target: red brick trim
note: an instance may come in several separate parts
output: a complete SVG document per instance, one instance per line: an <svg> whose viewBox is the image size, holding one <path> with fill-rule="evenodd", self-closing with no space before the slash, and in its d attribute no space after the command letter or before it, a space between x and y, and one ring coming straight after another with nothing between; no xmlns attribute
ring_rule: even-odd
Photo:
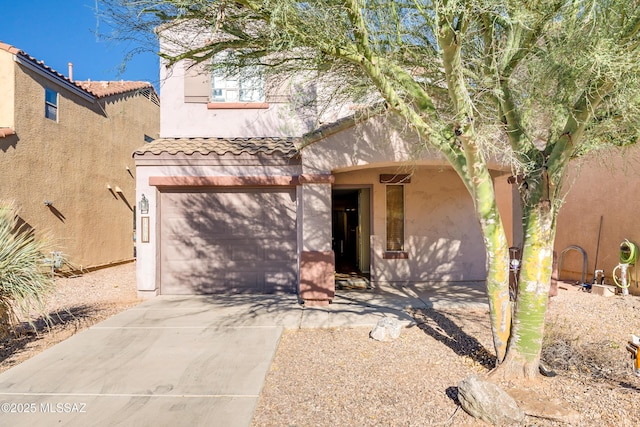
<svg viewBox="0 0 640 427"><path fill-rule="evenodd" d="M160 187L229 187L246 186L294 186L298 185L298 176L283 176L150 176L148 185Z"/></svg>
<svg viewBox="0 0 640 427"><path fill-rule="evenodd" d="M318 183L327 184L331 184L335 181L333 175L327 174L319 174L315 175L303 175L251 176L150 176L148 185L160 187L217 187L266 186L296 186L302 184L313 184Z"/></svg>
<svg viewBox="0 0 640 427"><path fill-rule="evenodd" d="M403 251L388 251L383 253L383 259L408 259L408 253Z"/></svg>
<svg viewBox="0 0 640 427"><path fill-rule="evenodd" d="M335 256L333 251L302 251L300 257L300 284L299 295L306 305L328 305L333 299L335 295Z"/></svg>
<svg viewBox="0 0 640 427"><path fill-rule="evenodd" d="M269 109L269 103L256 102L208 102L207 105L207 109Z"/></svg>

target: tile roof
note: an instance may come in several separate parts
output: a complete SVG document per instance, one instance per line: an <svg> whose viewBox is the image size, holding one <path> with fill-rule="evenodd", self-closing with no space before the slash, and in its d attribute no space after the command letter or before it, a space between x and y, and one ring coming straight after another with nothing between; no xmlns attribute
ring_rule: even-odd
<svg viewBox="0 0 640 427"><path fill-rule="evenodd" d="M150 83L142 81L75 81L76 85L88 92L99 98L110 96L152 87Z"/></svg>
<svg viewBox="0 0 640 427"><path fill-rule="evenodd" d="M207 138L165 138L157 139L141 147L134 152L134 156L136 155L153 154L158 155L163 153L167 153L173 155L180 153L191 155L195 153L199 153L204 155L211 154L221 155L230 154L238 155L241 154L272 154L277 152L292 157L299 153L295 146L296 138L260 137L232 138L223 138L209 137Z"/></svg>
<svg viewBox="0 0 640 427"><path fill-rule="evenodd" d="M119 94L146 88L152 89L155 95L155 90L151 84L147 82L116 81L108 82L74 81L45 64L44 61L40 61L23 51L13 46L0 41L0 49L8 52L19 57L24 60L28 61L40 68L43 69L57 77L97 98Z"/></svg>
<svg viewBox="0 0 640 427"><path fill-rule="evenodd" d="M8 136L15 135L15 130L11 128L7 127L0 127L0 138L3 138Z"/></svg>

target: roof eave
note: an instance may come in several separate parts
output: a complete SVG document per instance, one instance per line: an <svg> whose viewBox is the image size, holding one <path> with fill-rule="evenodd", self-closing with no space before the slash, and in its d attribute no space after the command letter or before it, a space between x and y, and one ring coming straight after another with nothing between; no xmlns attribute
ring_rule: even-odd
<svg viewBox="0 0 640 427"><path fill-rule="evenodd" d="M85 100L91 102L95 102L95 97L77 86L70 81L43 67L20 54L16 54L14 57L14 61L23 66L41 75L42 76L54 81Z"/></svg>

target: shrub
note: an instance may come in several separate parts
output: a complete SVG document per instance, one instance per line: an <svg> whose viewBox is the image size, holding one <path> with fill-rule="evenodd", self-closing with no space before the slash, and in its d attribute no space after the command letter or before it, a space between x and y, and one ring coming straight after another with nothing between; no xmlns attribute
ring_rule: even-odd
<svg viewBox="0 0 640 427"><path fill-rule="evenodd" d="M15 332L19 321L19 314L27 315L33 308L44 315L44 297L53 289L54 281L45 263L45 255L50 248L48 240L36 237L30 227L22 222L18 216L13 203L0 202L0 337Z"/></svg>

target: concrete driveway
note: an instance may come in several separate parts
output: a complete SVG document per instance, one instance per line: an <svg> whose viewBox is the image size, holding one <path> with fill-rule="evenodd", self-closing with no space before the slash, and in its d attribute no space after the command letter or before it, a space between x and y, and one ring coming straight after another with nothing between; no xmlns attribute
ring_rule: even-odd
<svg viewBox="0 0 640 427"><path fill-rule="evenodd" d="M200 426L249 426L266 376L284 328L372 326L382 317L395 317L407 325L412 320L403 309L407 307L435 307L457 305L486 308L486 297L482 287L463 285L453 293L450 285L445 289L431 286L426 289L412 288L342 292L329 307L304 308L298 304L295 296L234 296L230 297L162 296L144 302L80 333L0 375L0 425L25 426L55 425L76 426Z"/></svg>

